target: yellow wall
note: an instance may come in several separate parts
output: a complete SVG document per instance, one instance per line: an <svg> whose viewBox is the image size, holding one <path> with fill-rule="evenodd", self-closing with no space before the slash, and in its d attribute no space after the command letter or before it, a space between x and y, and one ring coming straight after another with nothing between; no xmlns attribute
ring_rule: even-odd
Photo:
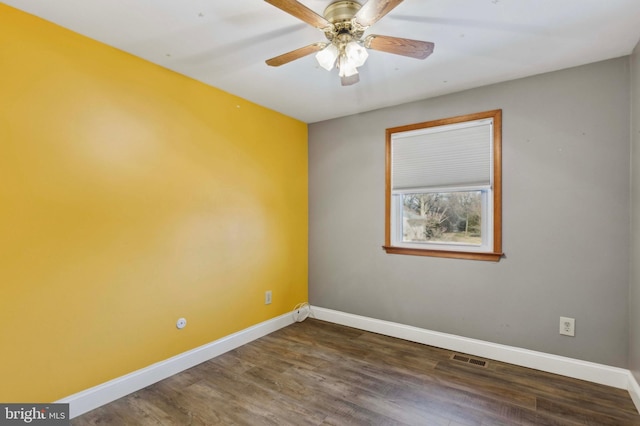
<svg viewBox="0 0 640 426"><path fill-rule="evenodd" d="M0 3L0 402L39 402L54 401L287 312L307 297L307 128L305 124L197 82L24 13ZM179 332L174 324L181 315L187 318L188 326ZM273 290L273 305L264 305L264 291Z"/></svg>

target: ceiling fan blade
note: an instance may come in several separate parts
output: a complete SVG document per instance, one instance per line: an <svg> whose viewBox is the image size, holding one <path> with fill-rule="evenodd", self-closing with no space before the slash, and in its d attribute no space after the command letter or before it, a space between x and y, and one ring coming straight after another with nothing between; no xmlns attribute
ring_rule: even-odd
<svg viewBox="0 0 640 426"><path fill-rule="evenodd" d="M359 10L354 17L357 23L364 27L368 27L374 24L402 2L404 0L369 0Z"/></svg>
<svg viewBox="0 0 640 426"><path fill-rule="evenodd" d="M341 77L341 85L344 86L349 86L357 83L360 81L358 73L348 77Z"/></svg>
<svg viewBox="0 0 640 426"><path fill-rule="evenodd" d="M267 65L277 67L285 64L313 53L319 51L323 49L327 46L327 43L318 42L320 43L315 43L272 58L266 61Z"/></svg>
<svg viewBox="0 0 640 426"><path fill-rule="evenodd" d="M378 35L368 35L364 41L364 46L371 49L420 59L424 59L433 53L435 43L402 38Z"/></svg>
<svg viewBox="0 0 640 426"><path fill-rule="evenodd" d="M324 29L332 25L330 22L320 15L316 13L299 2L295 0L264 0L268 3L301 20L319 29Z"/></svg>

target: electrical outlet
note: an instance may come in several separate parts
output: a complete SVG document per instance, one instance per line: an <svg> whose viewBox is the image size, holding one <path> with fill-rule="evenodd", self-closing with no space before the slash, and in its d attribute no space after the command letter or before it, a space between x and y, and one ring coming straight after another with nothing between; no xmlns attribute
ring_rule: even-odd
<svg viewBox="0 0 640 426"><path fill-rule="evenodd" d="M272 303L272 291L270 290L265 292L265 304L267 305Z"/></svg>
<svg viewBox="0 0 640 426"><path fill-rule="evenodd" d="M186 326L187 322L185 318L181 318L176 321L176 326L178 329L182 329Z"/></svg>
<svg viewBox="0 0 640 426"><path fill-rule="evenodd" d="M575 319L573 318L564 317L560 317L560 324L559 331L561 335L574 336L575 336Z"/></svg>

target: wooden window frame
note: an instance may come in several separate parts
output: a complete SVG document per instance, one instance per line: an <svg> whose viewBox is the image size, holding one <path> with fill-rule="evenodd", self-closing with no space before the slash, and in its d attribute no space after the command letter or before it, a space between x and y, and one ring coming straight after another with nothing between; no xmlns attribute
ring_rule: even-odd
<svg viewBox="0 0 640 426"><path fill-rule="evenodd" d="M424 256L498 262L503 255L502 248L502 109L493 110L419 123L386 129L385 191L385 244L382 248L389 254L396 254ZM398 133L483 119L493 118L493 185L492 189L493 195L493 249L489 251L476 252L472 251L458 251L443 249L426 249L402 247L392 245L391 232L392 184L392 137L394 133Z"/></svg>

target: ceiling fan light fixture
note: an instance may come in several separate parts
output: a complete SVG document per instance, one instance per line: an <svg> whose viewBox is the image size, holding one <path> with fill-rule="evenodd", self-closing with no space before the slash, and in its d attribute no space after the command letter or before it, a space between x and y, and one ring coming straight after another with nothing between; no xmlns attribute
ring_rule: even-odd
<svg viewBox="0 0 640 426"><path fill-rule="evenodd" d="M338 48L333 44L329 44L326 48L320 51L316 54L316 58L320 66L328 71L332 70L337 60L340 55Z"/></svg>
<svg viewBox="0 0 640 426"><path fill-rule="evenodd" d="M345 47L345 53L351 64L355 67L359 67L363 65L366 61L368 57L368 53L366 49L361 45L355 41L350 41Z"/></svg>
<svg viewBox="0 0 640 426"><path fill-rule="evenodd" d="M348 86L359 82L358 67L363 66L368 59L368 49L419 59L424 59L434 52L434 43L430 42L373 34L367 36L363 39L364 34L368 29L400 4L404 0L327 0L329 4L322 15L318 14L298 0L264 0L268 3L323 32L328 42L314 43L277 56L266 61L268 66L280 66L314 53L320 66L330 72L337 65L342 85Z"/></svg>

